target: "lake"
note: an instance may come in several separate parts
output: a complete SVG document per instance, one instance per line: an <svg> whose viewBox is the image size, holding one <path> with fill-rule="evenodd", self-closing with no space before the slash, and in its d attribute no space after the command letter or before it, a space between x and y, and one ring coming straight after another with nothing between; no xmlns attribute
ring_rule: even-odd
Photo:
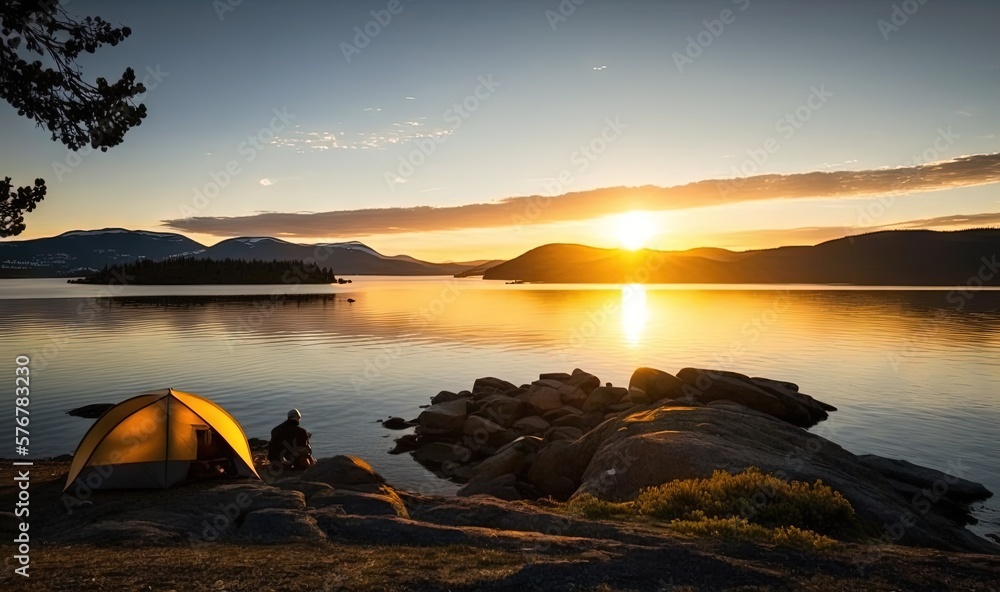
<svg viewBox="0 0 1000 592"><path fill-rule="evenodd" d="M718 368L799 383L802 391L840 408L812 430L856 453L874 453L939 468L964 467L963 477L981 482L1000 495L1000 292L985 290L958 295L946 289L865 288L798 286L632 286L507 285L475 279L354 277L351 285L294 287L245 286L127 287L117 296L313 293L337 294L331 299L301 302L276 296L259 302L206 302L174 306L138 301L93 300L110 292L106 286L67 285L63 279L0 280L0 363L11 374L16 354L32 357L32 452L35 457L71 453L93 420L65 416L64 410L91 403L117 402L149 390L171 387L207 396L229 409L250 435L265 438L291 407L300 408L318 457L350 452L368 460L396 486L427 492L452 492L456 487L438 479L407 456L386 454L398 432L385 431L375 420L392 415L413 418L437 391L469 389L477 377L496 376L518 384L533 381L539 373L584 369L613 384L626 386L634 368L646 365L673 372L687 366ZM984 522L975 530L1000 532L1000 505L995 498L976 512Z"/></svg>

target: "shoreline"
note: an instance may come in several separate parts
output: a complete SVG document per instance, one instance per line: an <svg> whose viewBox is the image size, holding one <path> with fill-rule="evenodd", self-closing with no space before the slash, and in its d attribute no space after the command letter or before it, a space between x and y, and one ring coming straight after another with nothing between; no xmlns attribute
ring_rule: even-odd
<svg viewBox="0 0 1000 592"><path fill-rule="evenodd" d="M87 581L94 589L359 590L583 590L742 590L751 585L757 590L820 589L833 591L923 589L988 590L1000 579L1000 556L936 551L912 547L839 543L832 548L811 551L678 533L654 523L588 519L568 513L558 502L511 502L481 495L467 498L426 496L393 489L365 462L349 457L333 457L306 471L289 473L271 484L238 480L199 483L163 490L93 492L90 505L66 514L59 499L68 461L36 461L32 485L32 578L0 574L0 584L7 590L74 590ZM12 482L3 476L0 494L9 495Z"/></svg>

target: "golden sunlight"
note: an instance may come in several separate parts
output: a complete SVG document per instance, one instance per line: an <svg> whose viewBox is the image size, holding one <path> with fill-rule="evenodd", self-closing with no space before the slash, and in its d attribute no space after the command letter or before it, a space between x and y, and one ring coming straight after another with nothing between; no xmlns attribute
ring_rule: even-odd
<svg viewBox="0 0 1000 592"><path fill-rule="evenodd" d="M647 323L648 315L645 287L639 284L632 284L622 287L622 301L621 314L622 332L627 343L634 346L639 343Z"/></svg>
<svg viewBox="0 0 1000 592"><path fill-rule="evenodd" d="M623 247L628 250L637 250L644 247L648 241L657 234L657 228L650 213L642 211L631 211L618 216L616 226L617 237Z"/></svg>

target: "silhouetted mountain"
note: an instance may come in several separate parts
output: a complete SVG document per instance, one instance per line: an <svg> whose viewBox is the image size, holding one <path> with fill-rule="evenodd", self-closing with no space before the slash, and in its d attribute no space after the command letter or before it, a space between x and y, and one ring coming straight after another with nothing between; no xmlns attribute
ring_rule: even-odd
<svg viewBox="0 0 1000 592"><path fill-rule="evenodd" d="M339 275L452 275L465 270L467 266L456 264L438 264L421 261L404 255L392 257L385 256L360 242L330 243L311 245L302 245L268 237L242 237L223 241L195 256L216 259L251 259L289 261L300 261L314 259L321 265L331 269Z"/></svg>
<svg viewBox="0 0 1000 592"><path fill-rule="evenodd" d="M474 265L459 273L455 274L456 278L483 276L487 270L504 262L504 260L490 260L478 262Z"/></svg>
<svg viewBox="0 0 1000 592"><path fill-rule="evenodd" d="M486 271L484 279L580 283L718 283L900 285L932 285L947 286L973 284L1000 285L1000 271L996 268L1000 253L1000 229L979 229L954 232L915 231L886 231L834 240L814 246L792 247L737 253L716 249L675 252L644 250L636 252L560 244L542 246Z"/></svg>
<svg viewBox="0 0 1000 592"><path fill-rule="evenodd" d="M108 228L100 230L70 231L54 237L19 241L0 241L0 277L54 277L86 274L110 265L120 264L141 259L161 259L169 257L194 255L204 250L204 246L180 234L143 231L132 231L119 228Z"/></svg>
<svg viewBox="0 0 1000 592"><path fill-rule="evenodd" d="M73 277L87 275L105 267L118 265L143 259L158 260L179 257L274 261L302 261L312 258L339 275L454 275L472 266L459 263L439 264L422 261L405 255L386 256L357 241L311 245L297 244L269 237L248 237L225 240L209 248L180 234L109 228L100 230L67 232L55 237L29 240L0 242L0 277Z"/></svg>

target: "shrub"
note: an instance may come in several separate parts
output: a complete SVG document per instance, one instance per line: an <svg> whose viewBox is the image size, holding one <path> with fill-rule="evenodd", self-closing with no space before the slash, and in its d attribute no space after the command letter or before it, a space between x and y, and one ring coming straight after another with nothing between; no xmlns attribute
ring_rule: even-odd
<svg viewBox="0 0 1000 592"><path fill-rule="evenodd" d="M643 490L634 502L634 513L667 521L677 520L698 521L704 518L741 518L750 523L770 528L796 527L836 536L854 535L858 527L857 517L851 505L842 495L820 481L811 484L795 481L786 481L776 476L762 473L755 466L743 472L735 475L722 471L715 471L711 478L678 480Z"/></svg>
<svg viewBox="0 0 1000 592"><path fill-rule="evenodd" d="M591 519L598 519L621 518L630 517L633 513L632 506L632 502L616 503L599 499L589 494L583 494L569 501L567 508L571 513Z"/></svg>
<svg viewBox="0 0 1000 592"><path fill-rule="evenodd" d="M800 529L794 526L773 528L768 528L751 523L743 518L704 518L700 520L675 520L670 523L670 527L679 532L700 536L709 536L744 542L766 543L806 550L824 550L834 547L837 543L834 539L805 529Z"/></svg>
<svg viewBox="0 0 1000 592"><path fill-rule="evenodd" d="M794 481L789 482L754 467L735 475L719 470L708 479L684 479L644 489L633 502L609 502L584 493L567 504L568 512L593 519L626 519L649 518L669 523L671 528L689 534L718 536L733 540L761 542L808 549L825 549L836 543L832 538L855 538L861 534L860 523L851 505L842 495L820 481L811 484Z"/></svg>

